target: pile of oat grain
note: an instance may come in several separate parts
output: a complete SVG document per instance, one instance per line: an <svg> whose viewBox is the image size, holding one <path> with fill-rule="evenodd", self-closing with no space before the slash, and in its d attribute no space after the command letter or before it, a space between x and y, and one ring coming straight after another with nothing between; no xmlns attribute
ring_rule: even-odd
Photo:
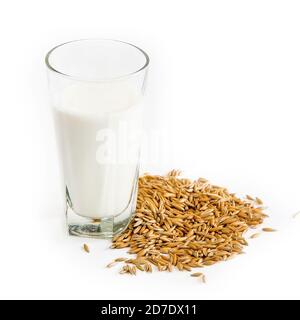
<svg viewBox="0 0 300 320"><path fill-rule="evenodd" d="M243 235L248 229L260 225L266 216L263 211L262 203L260 199L247 196L245 200L240 199L234 193L229 193L227 189L210 184L207 180L201 178L193 181L179 177L180 172L174 170L165 176L151 175L145 175L139 178L139 186L136 212L135 216L125 231L113 239L112 248L129 248L128 253L135 255L132 259L124 258L119 258L108 265L109 267L119 262L124 262L121 273L136 274L137 270L151 272L154 266L160 271L170 271L174 268L190 271L194 268L212 265L220 261L223 261L242 253L243 247L248 244ZM204 282L204 275L199 272L191 275L201 277ZM267 231L274 231L266 227ZM253 238L258 235L254 233Z"/></svg>

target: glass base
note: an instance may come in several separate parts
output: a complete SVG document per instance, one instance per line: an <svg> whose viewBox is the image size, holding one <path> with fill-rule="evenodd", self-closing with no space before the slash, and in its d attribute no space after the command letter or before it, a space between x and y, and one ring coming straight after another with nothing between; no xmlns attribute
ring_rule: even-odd
<svg viewBox="0 0 300 320"><path fill-rule="evenodd" d="M91 219L82 217L78 215L69 207L67 210L67 216L68 230L70 235L77 236L93 238L111 238L120 233L128 226L132 213L128 214L124 217L116 216L118 217L106 217L99 219Z"/></svg>
<svg viewBox="0 0 300 320"><path fill-rule="evenodd" d="M132 218L135 211L136 206L137 190L137 183L134 188L128 205L124 211L117 215L112 217L104 217L95 219L91 218L84 217L77 214L72 208L71 200L68 193L68 191L66 188L66 214L68 229L69 234L73 236L87 237L92 238L100 238L104 239L111 238L125 230Z"/></svg>

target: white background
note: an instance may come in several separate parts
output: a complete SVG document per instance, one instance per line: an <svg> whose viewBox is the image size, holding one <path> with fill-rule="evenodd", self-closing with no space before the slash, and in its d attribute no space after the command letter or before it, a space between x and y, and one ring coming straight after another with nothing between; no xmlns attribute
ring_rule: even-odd
<svg viewBox="0 0 300 320"><path fill-rule="evenodd" d="M150 299L155 298L175 299L244 298L300 298L300 219L291 219L292 214L300 210L300 153L299 149L300 63L300 1L253 0L249 1L202 1L88 0L16 1L12 0L1 3L0 16L1 46L0 50L1 152L0 182L1 198L0 247L0 298ZM117 269L104 269L106 264L122 253L108 249L110 243L100 240L88 241L92 252L88 255L81 250L84 239L66 237L60 191L56 148L51 116L48 105L46 74L43 58L47 50L59 43L74 39L91 37L114 38L135 43L150 54L151 65L147 91L149 127L167 130L170 150L169 157L160 163L144 166L152 172L164 172L174 167L182 169L186 174L206 177L215 183L227 186L233 191L257 195L265 200L270 218L267 225L278 228L279 232L252 240L246 254L236 259L205 269L208 284L204 285L184 272L141 274L135 277L118 275Z"/></svg>

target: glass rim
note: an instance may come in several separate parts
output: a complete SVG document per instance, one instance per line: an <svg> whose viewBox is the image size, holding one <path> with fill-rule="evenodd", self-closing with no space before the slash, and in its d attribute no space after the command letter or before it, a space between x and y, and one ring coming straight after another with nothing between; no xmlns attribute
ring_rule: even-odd
<svg viewBox="0 0 300 320"><path fill-rule="evenodd" d="M81 39L78 39L65 42L58 45L57 45L48 51L45 57L45 63L48 69L53 72L61 76L74 80L89 82L104 82L122 79L125 78L132 76L144 70L148 67L150 60L150 59L147 53L143 50L137 46L128 42L123 41L114 39L106 38L85 38ZM143 66L136 70L126 74L114 77L109 78L89 79L73 76L73 75L62 72L52 66L49 60L52 53L57 49L63 46L76 42L82 42L85 41L111 41L116 43L125 44L130 46L136 49L142 53L145 59L145 62Z"/></svg>

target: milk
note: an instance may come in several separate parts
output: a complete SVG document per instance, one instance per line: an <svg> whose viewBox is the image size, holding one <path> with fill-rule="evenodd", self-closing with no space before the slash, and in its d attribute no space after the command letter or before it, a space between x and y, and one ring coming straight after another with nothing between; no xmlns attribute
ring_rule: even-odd
<svg viewBox="0 0 300 320"><path fill-rule="evenodd" d="M96 219L120 215L128 207L134 189L138 173L139 149L140 145L139 140L140 134L141 114L140 95L131 87L122 83L95 83L85 84L80 83L70 86L63 90L60 105L54 105L54 116L61 159L64 185L67 189L73 211L81 216Z"/></svg>

